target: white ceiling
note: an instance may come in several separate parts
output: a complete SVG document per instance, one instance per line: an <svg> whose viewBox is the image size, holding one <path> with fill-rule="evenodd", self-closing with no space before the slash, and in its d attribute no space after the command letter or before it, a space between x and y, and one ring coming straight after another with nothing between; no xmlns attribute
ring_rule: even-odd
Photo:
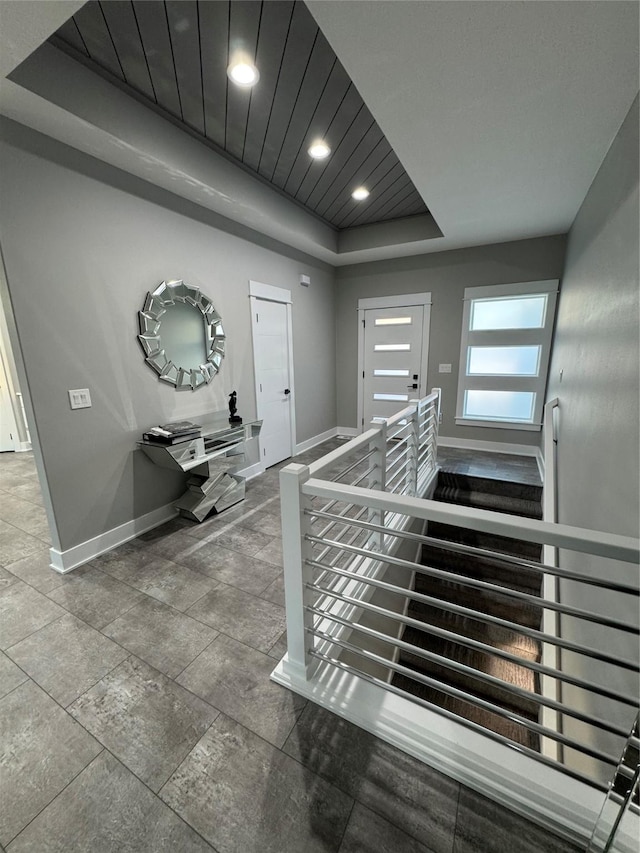
<svg viewBox="0 0 640 853"><path fill-rule="evenodd" d="M0 0L0 78L5 77L84 4L84 0Z"/></svg>
<svg viewBox="0 0 640 853"><path fill-rule="evenodd" d="M432 240L391 239L386 233L364 235L360 247L334 248L312 234L279 236L279 218L265 215L264 188L252 207L247 197L226 215L243 223L243 209L254 217L246 223L286 242L336 265L567 232L638 90L638 3L613 0L446 0L309 0L308 6L445 234ZM108 119L106 107L99 121L80 120L54 101L7 82L2 112L45 133L56 124L69 126L54 136L98 156L97 133L112 145L117 140L102 126ZM18 62L72 13L79 3L0 0L0 55L9 56L2 69L8 74L11 56ZM130 149L140 161L146 152L120 143L119 168L128 168L122 157ZM171 183L175 192L189 197L189 180ZM202 193L198 202L215 210L215 203L201 200L217 193ZM94 135L92 142L80 140L84 129ZM164 172L178 167L166 160ZM41 123L49 111L49 126Z"/></svg>
<svg viewBox="0 0 640 853"><path fill-rule="evenodd" d="M366 2L311 0L307 4L430 209L447 240L463 246L567 232L598 169L638 90L638 2L567 2L433 2Z"/></svg>

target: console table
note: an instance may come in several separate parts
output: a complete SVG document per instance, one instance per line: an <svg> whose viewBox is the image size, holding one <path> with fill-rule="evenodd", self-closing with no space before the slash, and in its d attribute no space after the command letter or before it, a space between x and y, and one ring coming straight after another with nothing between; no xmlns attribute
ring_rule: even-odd
<svg viewBox="0 0 640 853"><path fill-rule="evenodd" d="M262 424L260 420L246 421L241 424L230 424L227 411L211 415L199 420L202 426L201 435L168 445L142 440L136 444L158 466L190 473L187 490L174 504L182 516L201 522L212 512L218 513L244 499L245 491L245 478L237 473L244 461L244 442L259 435Z"/></svg>

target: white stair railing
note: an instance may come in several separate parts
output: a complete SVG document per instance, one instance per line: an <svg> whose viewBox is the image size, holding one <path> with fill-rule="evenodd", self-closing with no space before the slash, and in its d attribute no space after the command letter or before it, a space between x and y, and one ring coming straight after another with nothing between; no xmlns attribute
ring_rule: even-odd
<svg viewBox="0 0 640 853"><path fill-rule="evenodd" d="M398 664L397 653L401 649L462 674L470 668L402 641L402 627L415 624L402 607L379 606L375 599L380 592L405 602L409 599L528 635L545 648L566 650L610 665L637 678L638 660L622 660L611 643L611 632L639 633L636 625L537 596L420 564L416 557L422 544L498 559L517 573L521 568L557 583L559 578L638 598L638 585L586 574L437 539L423 534L425 523L434 522L539 544L547 555L559 548L632 565L640 562L640 545L637 539L423 499L437 476L437 432L440 397L438 389L385 422L372 424L371 429L309 466L289 465L281 471L281 487L288 652L274 673L274 679L349 717L350 696L361 695L364 683L383 692L374 702L385 722L380 731L370 706L353 714L357 722L417 755L418 728L407 741L405 720L414 712L394 708L395 732L386 719L389 704L384 695L429 712L429 738L434 741L433 714L446 721L445 732L461 726L471 730L474 748L483 749L474 732L520 755L513 766L521 767L522 757L566 778L564 786L548 775L535 797L551 799L545 807L553 812L571 780L583 786L575 796L589 801L587 790L605 791L602 770L617 766L617 743L623 742L629 728L590 714L588 698L580 709L565 705L553 692L534 693L477 670L467 673L480 681L536 703L541 710L538 722ZM540 630L415 592L410 584L414 571L481 591L489 585L492 592L535 606L554 617L561 613L586 621L609 638L588 649L560 636L543 621ZM637 713L637 693L558 669L556 656L547 654L541 662L520 657L495 646L420 622L413 626L502 660L511 660L533 671L538 679L570 684L593 696L610 700L633 716ZM537 735L544 748L535 750L398 689L387 677L371 676L372 667L401 674L523 727ZM523 784L522 809L527 810L536 771L529 769L516 775L507 799ZM584 738L567 737L548 719L571 718L584 724ZM557 758L564 753L549 744L586 757L599 772L591 773ZM466 780L465 759L446 770ZM392 655L371 650L370 641L394 650ZM392 631L375 627L375 618L396 626ZM456 748L466 739L456 728ZM396 573L394 582L388 582L390 568ZM501 760L504 767L510 762L506 752Z"/></svg>

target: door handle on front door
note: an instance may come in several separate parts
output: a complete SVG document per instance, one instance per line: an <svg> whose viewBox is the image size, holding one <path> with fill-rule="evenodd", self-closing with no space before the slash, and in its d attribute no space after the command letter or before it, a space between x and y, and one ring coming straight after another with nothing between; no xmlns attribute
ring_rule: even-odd
<svg viewBox="0 0 640 853"><path fill-rule="evenodd" d="M416 390L417 388L418 390L418 385L417 383L413 383L413 384L407 386L408 388Z"/></svg>
<svg viewBox="0 0 640 853"><path fill-rule="evenodd" d="M290 393L290 389L287 388L283 390L285 395L289 395Z"/></svg>

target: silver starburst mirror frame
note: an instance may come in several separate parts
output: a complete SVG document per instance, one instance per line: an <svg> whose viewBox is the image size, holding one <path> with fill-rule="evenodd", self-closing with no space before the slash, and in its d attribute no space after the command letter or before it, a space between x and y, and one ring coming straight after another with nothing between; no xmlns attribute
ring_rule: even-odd
<svg viewBox="0 0 640 853"><path fill-rule="evenodd" d="M225 338L221 318L208 297L201 293L199 288L188 285L182 280L162 281L154 291L147 293L142 311L139 312L140 333L138 338L145 354L145 360L158 375L160 380L174 386L178 390L194 390L211 382L221 365L225 350ZM205 362L196 366L188 366L176 365L165 351L162 341L162 326L163 318L171 307L181 303L192 306L200 311L203 319L203 326Z"/></svg>

